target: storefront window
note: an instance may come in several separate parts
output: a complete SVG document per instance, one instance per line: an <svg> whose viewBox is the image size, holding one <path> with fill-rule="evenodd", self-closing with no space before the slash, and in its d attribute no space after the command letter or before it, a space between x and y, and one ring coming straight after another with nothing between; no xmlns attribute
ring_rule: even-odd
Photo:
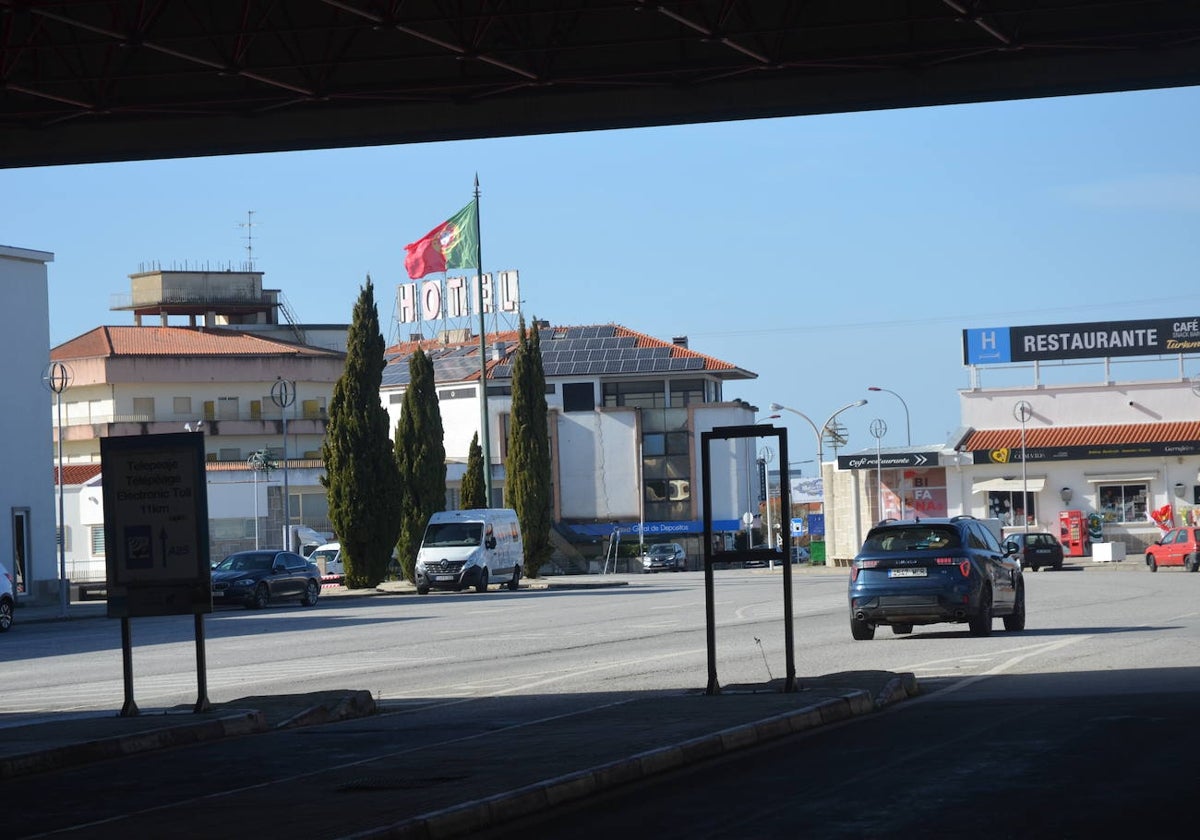
<svg viewBox="0 0 1200 840"><path fill-rule="evenodd" d="M989 518L999 519L1003 525L1008 526L1031 524L1037 521L1036 517L1035 494L1009 491L988 491L988 514Z"/></svg>
<svg viewBox="0 0 1200 840"><path fill-rule="evenodd" d="M1147 505L1148 489L1146 484L1129 484L1127 485L1102 485L1098 487L1098 497L1100 513L1105 522L1128 523L1139 523L1148 521L1147 514Z"/></svg>

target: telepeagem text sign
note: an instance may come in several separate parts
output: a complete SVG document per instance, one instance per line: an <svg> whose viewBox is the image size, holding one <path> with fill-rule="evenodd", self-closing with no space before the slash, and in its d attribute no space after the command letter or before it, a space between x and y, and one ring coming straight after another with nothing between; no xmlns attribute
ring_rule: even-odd
<svg viewBox="0 0 1200 840"><path fill-rule="evenodd" d="M969 329L963 331L964 364L977 365L1041 361L1190 353L1200 353L1200 316L1174 319L1080 323L1075 324Z"/></svg>
<svg viewBox="0 0 1200 840"><path fill-rule="evenodd" d="M186 433L100 438L101 450L108 601L109 618L208 613L212 611L208 534L207 490L203 434Z"/></svg>

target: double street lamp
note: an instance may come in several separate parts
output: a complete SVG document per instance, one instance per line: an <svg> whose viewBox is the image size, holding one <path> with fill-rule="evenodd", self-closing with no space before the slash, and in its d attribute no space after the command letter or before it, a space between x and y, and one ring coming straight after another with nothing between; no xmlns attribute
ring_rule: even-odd
<svg viewBox="0 0 1200 840"><path fill-rule="evenodd" d="M866 399L861 399L843 406L834 411L819 428L808 416L798 410L776 403L770 403L770 411L788 411L799 416L809 424L813 431L816 438L818 457L818 476L823 477L823 465L824 461L823 446L824 434L839 414L850 409L868 404ZM824 502L822 501L822 511L824 511ZM829 523L825 523L827 532ZM822 500L824 495L822 491Z"/></svg>
<svg viewBox="0 0 1200 840"><path fill-rule="evenodd" d="M823 455L823 441L825 433L838 415L849 409L866 405L868 401L863 398L841 407L832 413L820 428L806 415L798 410L776 403L770 403L770 411L788 411L799 416L809 424L816 437L818 456L818 472L820 476L824 460Z"/></svg>

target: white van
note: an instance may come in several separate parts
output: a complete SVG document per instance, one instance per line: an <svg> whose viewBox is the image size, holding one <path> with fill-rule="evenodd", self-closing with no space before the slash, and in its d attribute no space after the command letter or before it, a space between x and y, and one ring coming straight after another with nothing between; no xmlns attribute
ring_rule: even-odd
<svg viewBox="0 0 1200 840"><path fill-rule="evenodd" d="M312 551L308 558L309 561L317 565L323 577L343 577L344 573L339 542L333 542L321 545Z"/></svg>
<svg viewBox="0 0 1200 840"><path fill-rule="evenodd" d="M416 587L419 594L427 594L431 589L460 590L473 586L477 592L485 592L490 583L499 583L514 591L518 589L523 560L523 543L516 511L509 509L474 509L438 512L430 518L416 561Z"/></svg>

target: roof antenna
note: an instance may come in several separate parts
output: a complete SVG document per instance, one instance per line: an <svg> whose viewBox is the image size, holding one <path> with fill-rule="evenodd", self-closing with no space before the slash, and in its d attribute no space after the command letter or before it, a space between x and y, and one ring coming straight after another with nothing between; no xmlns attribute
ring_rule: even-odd
<svg viewBox="0 0 1200 840"><path fill-rule="evenodd" d="M247 257L246 266L247 271L254 271L253 246L253 238L252 229L255 225L253 218L255 211L249 210L247 213L247 221L243 223L238 223L238 227L246 229L246 233L244 237L246 244L245 248Z"/></svg>

